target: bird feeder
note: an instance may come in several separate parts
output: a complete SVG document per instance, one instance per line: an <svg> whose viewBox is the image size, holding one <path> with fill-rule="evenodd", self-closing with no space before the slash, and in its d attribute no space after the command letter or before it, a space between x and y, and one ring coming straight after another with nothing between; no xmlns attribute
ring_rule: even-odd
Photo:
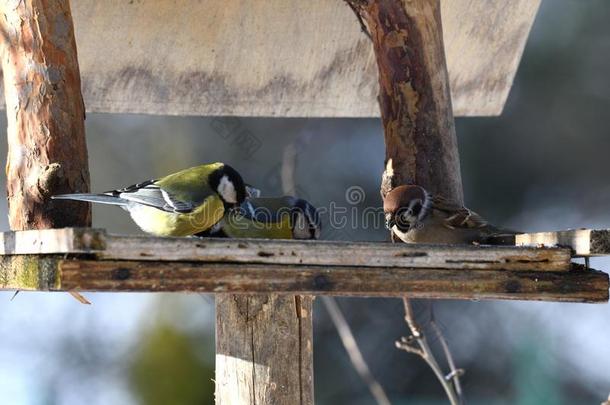
<svg viewBox="0 0 610 405"><path fill-rule="evenodd" d="M504 247L240 240L203 240L110 235L90 227L90 211L85 205L51 202L53 194L89 191L89 178L84 128L84 112L295 117L381 117L386 144L385 170L381 183L382 194L399 184L416 183L459 202L463 198L453 117L501 114L540 0L344 0L277 0L257 1L235 0L143 0L129 1L7 0L0 4L5 105L8 119L8 194L11 231L0 234L0 289L51 291L151 291L208 292L216 294L216 404L313 404L312 296L319 295L367 296L469 299L508 299L595 302L608 301L608 274L571 264L573 255L589 256L610 253L608 231L574 231L523 236L516 243L537 245Z"/></svg>

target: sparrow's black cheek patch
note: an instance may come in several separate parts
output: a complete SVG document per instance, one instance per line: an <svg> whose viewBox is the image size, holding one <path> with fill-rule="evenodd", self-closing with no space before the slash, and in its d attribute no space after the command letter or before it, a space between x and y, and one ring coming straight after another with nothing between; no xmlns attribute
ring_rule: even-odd
<svg viewBox="0 0 610 405"><path fill-rule="evenodd" d="M405 218L405 214L409 214L407 209L400 209L394 217L394 220L395 224L399 230L403 232L407 232L410 228L411 224L407 218Z"/></svg>
<svg viewBox="0 0 610 405"><path fill-rule="evenodd" d="M418 217L421 211L423 207L421 203L415 203L412 208L412 212L414 216Z"/></svg>

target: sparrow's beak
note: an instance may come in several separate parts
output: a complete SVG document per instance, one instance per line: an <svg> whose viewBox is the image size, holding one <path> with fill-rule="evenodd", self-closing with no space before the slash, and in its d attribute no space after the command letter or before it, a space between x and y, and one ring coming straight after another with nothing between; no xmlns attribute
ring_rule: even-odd
<svg viewBox="0 0 610 405"><path fill-rule="evenodd" d="M386 217L385 226L390 231L395 224L395 223L394 219L391 217Z"/></svg>

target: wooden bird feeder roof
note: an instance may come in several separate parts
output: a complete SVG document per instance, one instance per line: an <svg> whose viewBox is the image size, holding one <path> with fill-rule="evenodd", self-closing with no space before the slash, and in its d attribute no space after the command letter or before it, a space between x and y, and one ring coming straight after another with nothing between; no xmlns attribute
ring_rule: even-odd
<svg viewBox="0 0 610 405"><path fill-rule="evenodd" d="M355 16L342 0L275 0L257 1L235 0L210 0L194 2L187 0L105 1L79 0L72 2L72 6L85 105L90 112L136 113L182 115L292 116L309 117L378 117L377 90L377 70L371 42L360 30ZM539 4L541 0L442 0L442 23L454 114L460 116L499 115L502 111Z"/></svg>

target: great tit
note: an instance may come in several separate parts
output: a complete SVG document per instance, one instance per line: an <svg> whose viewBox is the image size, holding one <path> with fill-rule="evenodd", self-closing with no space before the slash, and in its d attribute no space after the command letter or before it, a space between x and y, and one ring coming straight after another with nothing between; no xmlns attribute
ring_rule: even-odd
<svg viewBox="0 0 610 405"><path fill-rule="evenodd" d="M224 163L212 163L183 170L156 180L150 180L121 189L113 190L98 194L72 194L56 195L51 198L75 200L114 205L118 205L130 213L131 218L145 232L159 236L187 236L208 230L222 219L226 211L243 203L246 197L246 185L237 171Z"/></svg>
<svg viewBox="0 0 610 405"><path fill-rule="evenodd" d="M305 200L289 196L271 198L247 198L240 207L231 209L219 224L207 231L196 236L205 236L239 238L297 239L319 239L321 229L319 215L315 207Z"/></svg>

